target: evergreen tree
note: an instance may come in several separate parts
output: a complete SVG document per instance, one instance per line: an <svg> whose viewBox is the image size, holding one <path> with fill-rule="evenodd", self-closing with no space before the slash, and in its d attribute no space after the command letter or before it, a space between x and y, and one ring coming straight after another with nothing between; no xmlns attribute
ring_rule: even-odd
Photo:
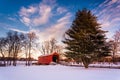
<svg viewBox="0 0 120 80"><path fill-rule="evenodd" d="M69 59L73 59L78 62L82 62L84 64L85 68L88 68L88 65L93 61L99 57L99 58L106 55L103 54L106 54L110 51L107 49L105 49L109 47L107 46L106 45L105 31L101 30L100 27L101 29L99 22L98 24L97 20L96 16L95 16L91 13L92 12L86 9L82 9L84 10L78 10L78 12L76 14L75 19L72 24L70 29L67 30L65 34L65 40L62 42L68 45L67 46L66 48L68 51L66 53L66 57L71 58ZM108 52L106 51L104 50L108 50Z"/></svg>

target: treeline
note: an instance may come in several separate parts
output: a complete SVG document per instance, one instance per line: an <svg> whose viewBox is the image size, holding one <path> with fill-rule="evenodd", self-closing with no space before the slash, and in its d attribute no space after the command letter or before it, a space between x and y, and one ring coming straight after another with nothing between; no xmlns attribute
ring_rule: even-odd
<svg viewBox="0 0 120 80"><path fill-rule="evenodd" d="M51 40L46 40L40 43L39 40L40 39L36 36L35 32L23 33L21 33L13 31L9 31L7 34L7 36L5 37L0 38L0 65L3 66L8 66L12 65L15 66L17 65L17 61L22 61L20 60L25 61L25 65L28 66L29 66L33 63L30 62L36 59L34 59L35 55L37 58L36 53L37 55L39 54L35 52L38 52L43 55L50 54L54 52L62 53L63 46L62 48L62 46L57 44L57 40L54 38L49 39ZM34 54L33 52L34 50Z"/></svg>
<svg viewBox="0 0 120 80"><path fill-rule="evenodd" d="M11 57L6 57L2 58L4 57L0 57L0 61L4 61L4 58L7 62L9 60L13 60L13 58ZM21 57L16 59L18 61L27 61L29 59L27 58ZM33 58L31 58L31 61L37 61L37 59ZM3 65L4 65L4 64L3 63Z"/></svg>
<svg viewBox="0 0 120 80"><path fill-rule="evenodd" d="M32 64L30 63L32 58L31 55L31 50L32 46L34 43L36 36L35 38L35 33L33 32L31 32L27 34L20 33L12 31L10 31L8 32L6 37L0 38L0 53L2 61L2 64L0 65L9 66L11 65L16 66L18 58L22 55L24 55L26 58L26 65L30 66L28 65Z"/></svg>

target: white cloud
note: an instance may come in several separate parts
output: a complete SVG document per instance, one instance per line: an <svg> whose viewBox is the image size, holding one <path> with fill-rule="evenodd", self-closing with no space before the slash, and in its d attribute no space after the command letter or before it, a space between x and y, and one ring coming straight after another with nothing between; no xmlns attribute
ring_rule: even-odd
<svg viewBox="0 0 120 80"><path fill-rule="evenodd" d="M65 16L57 20L57 22L61 22L66 21L71 17L71 13L67 13Z"/></svg>
<svg viewBox="0 0 120 80"><path fill-rule="evenodd" d="M117 0L112 0L113 3L117 2Z"/></svg>
<svg viewBox="0 0 120 80"><path fill-rule="evenodd" d="M36 26L47 23L51 15L51 7L47 5L41 4L39 6L39 13L38 17L36 17L32 19L34 26Z"/></svg>
<svg viewBox="0 0 120 80"><path fill-rule="evenodd" d="M58 7L57 10L57 12L61 14L67 12L66 8L62 7Z"/></svg>
<svg viewBox="0 0 120 80"><path fill-rule="evenodd" d="M100 23L103 29L109 31L108 34L112 32L115 32L117 29L118 31L118 29L120 25L120 0L106 0L96 8L93 10L94 14L97 15L99 23ZM106 35L109 36L114 36L112 35Z"/></svg>
<svg viewBox="0 0 120 80"><path fill-rule="evenodd" d="M30 26L31 22L30 18L26 17L21 17L23 18L19 20L25 24L25 25Z"/></svg>
<svg viewBox="0 0 120 80"><path fill-rule="evenodd" d="M28 8L22 7L19 13L21 17L25 16L28 17L33 14L37 11L37 8L33 6L29 6Z"/></svg>
<svg viewBox="0 0 120 80"><path fill-rule="evenodd" d="M48 40L52 38L56 38L57 40L61 40L65 31L66 31L67 27L70 23L71 14L69 13L65 13L67 14L59 19L58 20L55 25L54 23L52 26L47 28L43 31L38 31L38 30L34 32L38 32L37 33L41 41Z"/></svg>
<svg viewBox="0 0 120 80"><path fill-rule="evenodd" d="M14 26L9 25L5 23L0 23L1 27L7 30L16 31L17 32L24 33L28 33L28 31L24 31L19 29L13 28Z"/></svg>
<svg viewBox="0 0 120 80"><path fill-rule="evenodd" d="M120 0L107 0L101 4L100 5L99 7L94 9L94 12L97 16L99 20L99 22L103 24L103 25L107 23L108 24L110 25L106 26L102 26L105 27L111 27L115 25L116 24L120 25L118 23L120 20L120 16L119 12L120 14L120 9L119 4L120 6ZM110 4L111 3L113 4Z"/></svg>
<svg viewBox="0 0 120 80"><path fill-rule="evenodd" d="M3 29L8 29L10 26L11 28L11 26L5 23L1 23L0 21L0 27L5 28Z"/></svg>
<svg viewBox="0 0 120 80"><path fill-rule="evenodd" d="M7 18L12 21L16 21L16 18L10 17Z"/></svg>
<svg viewBox="0 0 120 80"><path fill-rule="evenodd" d="M43 41L48 40L52 38L55 38L60 41L62 38L64 33L68 27L69 23L70 25L70 20L72 19L70 19L72 15L71 14L65 7L58 6L55 0L41 0L43 1L38 4L32 5L31 4L28 8L26 7L22 7L19 13L20 19L20 21L26 25L27 26L31 28L30 32L31 31L32 31L36 33L39 38L40 41ZM41 27L44 26L46 27Z"/></svg>
<svg viewBox="0 0 120 80"><path fill-rule="evenodd" d="M112 0L107 4L110 5L111 5L117 2L119 0Z"/></svg>
<svg viewBox="0 0 120 80"><path fill-rule="evenodd" d="M25 31L13 28L8 28L9 30L18 32L26 34L27 33L29 32L27 31Z"/></svg>
<svg viewBox="0 0 120 80"><path fill-rule="evenodd" d="M51 12L53 8L50 4L46 4L49 2L44 2L47 0L44 0L38 4L34 5L30 5L27 9L27 7L22 7L20 11L19 10L19 15L21 19L20 19L22 22L23 23L27 26L29 27L34 26L32 27L39 26L45 24L50 20L48 19L52 16L52 12ZM52 3L51 1L50 3Z"/></svg>

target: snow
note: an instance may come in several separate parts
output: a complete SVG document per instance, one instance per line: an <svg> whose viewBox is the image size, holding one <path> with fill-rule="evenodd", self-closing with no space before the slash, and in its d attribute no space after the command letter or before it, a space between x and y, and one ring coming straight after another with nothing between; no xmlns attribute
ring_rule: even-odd
<svg viewBox="0 0 120 80"><path fill-rule="evenodd" d="M99 68L90 68L86 69L83 67L73 67L69 66L57 65L41 65L35 66L37 65L31 66L26 66L20 65L22 66L15 66L17 67L12 66L4 67L0 67L0 80L120 80L120 69L115 69Z"/></svg>
<svg viewBox="0 0 120 80"><path fill-rule="evenodd" d="M112 64L114 63L109 63L105 62L107 63L101 63L91 64L88 66L97 66L100 67L98 66L105 67L109 67L120 68L120 63Z"/></svg>
<svg viewBox="0 0 120 80"><path fill-rule="evenodd" d="M112 63L106 62L99 62L95 63L89 64L89 67L99 67L106 68L104 67L109 68L116 68L120 69L120 62L116 62L116 64L114 64L111 62ZM85 66L81 63L79 63L79 64L71 62L72 63L66 63L64 62L63 64L75 66Z"/></svg>

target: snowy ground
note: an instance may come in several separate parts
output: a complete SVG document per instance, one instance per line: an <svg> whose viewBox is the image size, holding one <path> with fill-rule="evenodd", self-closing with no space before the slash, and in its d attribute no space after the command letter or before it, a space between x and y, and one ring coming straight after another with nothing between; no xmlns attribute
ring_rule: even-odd
<svg viewBox="0 0 120 80"><path fill-rule="evenodd" d="M120 80L120 69L113 69L97 68L90 68L86 69L82 67L72 67L68 66L56 65L45 65L47 66L43 65L45 66L19 66L15 67L11 66L7 67L0 67L0 80Z"/></svg>
<svg viewBox="0 0 120 80"><path fill-rule="evenodd" d="M120 69L120 62L115 63L117 64L110 63L106 63L108 62L104 63L106 62L102 63L100 63L90 64L89 67L101 67L106 68L104 67L109 68L115 68ZM81 63L77 64L75 63L71 63L68 65L77 66L85 66Z"/></svg>

